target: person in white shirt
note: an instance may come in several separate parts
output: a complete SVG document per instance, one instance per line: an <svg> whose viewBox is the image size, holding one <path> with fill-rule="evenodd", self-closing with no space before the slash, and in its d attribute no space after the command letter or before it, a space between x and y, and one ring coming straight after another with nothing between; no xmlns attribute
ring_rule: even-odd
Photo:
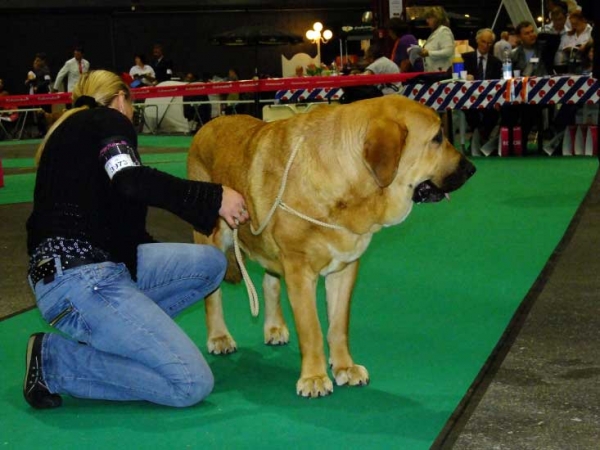
<svg viewBox="0 0 600 450"><path fill-rule="evenodd" d="M376 44L372 44L365 52L365 58L369 63L363 74L367 75L378 74L396 74L401 72L398 65L384 55L380 46ZM383 85L378 86L384 95L394 94L398 92L401 86L401 83L387 83Z"/></svg>
<svg viewBox="0 0 600 450"><path fill-rule="evenodd" d="M581 48L591 37L592 27L587 22L581 11L575 11L569 15L569 20L572 30L562 36L559 50L566 51L576 48Z"/></svg>
<svg viewBox="0 0 600 450"><path fill-rule="evenodd" d="M445 71L451 67L453 58L455 51L455 43L453 34L449 27L449 20L444 10L438 6L427 10L424 16L428 25L432 31L425 44L422 50L422 56L424 59L424 67L426 72Z"/></svg>
<svg viewBox="0 0 600 450"><path fill-rule="evenodd" d="M582 56L580 51L586 43L590 40L592 32L592 28L587 22L581 11L575 11L568 16L572 27L571 31L562 36L558 51L563 53L568 63L568 73L577 73L581 70Z"/></svg>
<svg viewBox="0 0 600 450"><path fill-rule="evenodd" d="M503 60L506 53L512 51L512 46L508 40L509 38L509 31L502 31L500 36L502 36L500 40L494 44L493 50L493 54L497 59Z"/></svg>
<svg viewBox="0 0 600 450"><path fill-rule="evenodd" d="M67 78L67 92L71 92L79 80L81 75L88 72L90 68L90 63L83 58L83 47L76 47L74 50L74 57L66 61L64 65L57 74L53 88L54 91L62 91L64 87L64 79Z"/></svg>
<svg viewBox="0 0 600 450"><path fill-rule="evenodd" d="M144 85L149 86L155 84L156 80L154 69L150 65L146 64L145 56L142 54L136 54L134 58L136 64L131 68L129 73L134 80L131 87L137 87L137 85Z"/></svg>

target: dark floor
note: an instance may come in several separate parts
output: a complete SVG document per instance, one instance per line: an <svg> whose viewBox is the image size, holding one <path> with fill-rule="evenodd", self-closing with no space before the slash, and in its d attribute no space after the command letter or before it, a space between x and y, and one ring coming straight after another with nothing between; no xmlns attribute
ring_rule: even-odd
<svg viewBox="0 0 600 450"><path fill-rule="evenodd" d="M561 244L525 300L488 363L435 443L433 448L478 449L600 449L600 276L600 259L597 254L600 247L600 177L597 176L589 193ZM24 224L32 204L0 205L0 320L33 307L33 298L27 286L24 275L26 260ZM149 229L160 240L191 242L191 232L188 226L168 213L158 210L150 210ZM33 150L19 146L19 157L30 156ZM0 147L0 158L10 157L11 148Z"/></svg>

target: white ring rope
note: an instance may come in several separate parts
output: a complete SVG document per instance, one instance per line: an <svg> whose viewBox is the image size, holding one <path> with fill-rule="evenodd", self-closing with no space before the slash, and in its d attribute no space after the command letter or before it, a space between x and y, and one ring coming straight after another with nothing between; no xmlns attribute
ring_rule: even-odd
<svg viewBox="0 0 600 450"><path fill-rule="evenodd" d="M310 217L297 211L286 204L281 200L286 189L288 176L293 162L303 141L302 137L295 146L291 154L285 169L277 196L262 225L255 231L250 223L250 231L256 236L262 233L272 218L278 206L285 211L294 215L311 223L332 229L341 230L346 229L340 225L329 224ZM238 229L234 229L233 235L235 256L241 271L243 279L245 283L249 299L250 307L252 316L257 317L259 313L259 308L258 295L255 287L248 273L243 261L238 238Z"/></svg>

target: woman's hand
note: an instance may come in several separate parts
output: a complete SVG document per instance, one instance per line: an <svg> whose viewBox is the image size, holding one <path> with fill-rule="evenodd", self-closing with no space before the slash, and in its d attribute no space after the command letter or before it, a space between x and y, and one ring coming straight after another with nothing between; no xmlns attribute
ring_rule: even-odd
<svg viewBox="0 0 600 450"><path fill-rule="evenodd" d="M245 223L249 218L249 213L248 213L245 201L242 195L233 189L226 186L222 186L223 190L221 207L218 214L225 220L232 229L238 228L241 224Z"/></svg>

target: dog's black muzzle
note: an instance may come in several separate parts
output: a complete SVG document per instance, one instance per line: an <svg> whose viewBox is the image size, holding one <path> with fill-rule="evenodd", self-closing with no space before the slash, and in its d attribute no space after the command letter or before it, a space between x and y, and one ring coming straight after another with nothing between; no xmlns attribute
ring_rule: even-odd
<svg viewBox="0 0 600 450"><path fill-rule="evenodd" d="M469 178L475 174L476 170L475 166L463 156L462 156L455 171L445 178L441 187L436 186L431 180L427 180L415 187L412 200L416 203L429 203L438 202L449 197L447 194L461 187Z"/></svg>

